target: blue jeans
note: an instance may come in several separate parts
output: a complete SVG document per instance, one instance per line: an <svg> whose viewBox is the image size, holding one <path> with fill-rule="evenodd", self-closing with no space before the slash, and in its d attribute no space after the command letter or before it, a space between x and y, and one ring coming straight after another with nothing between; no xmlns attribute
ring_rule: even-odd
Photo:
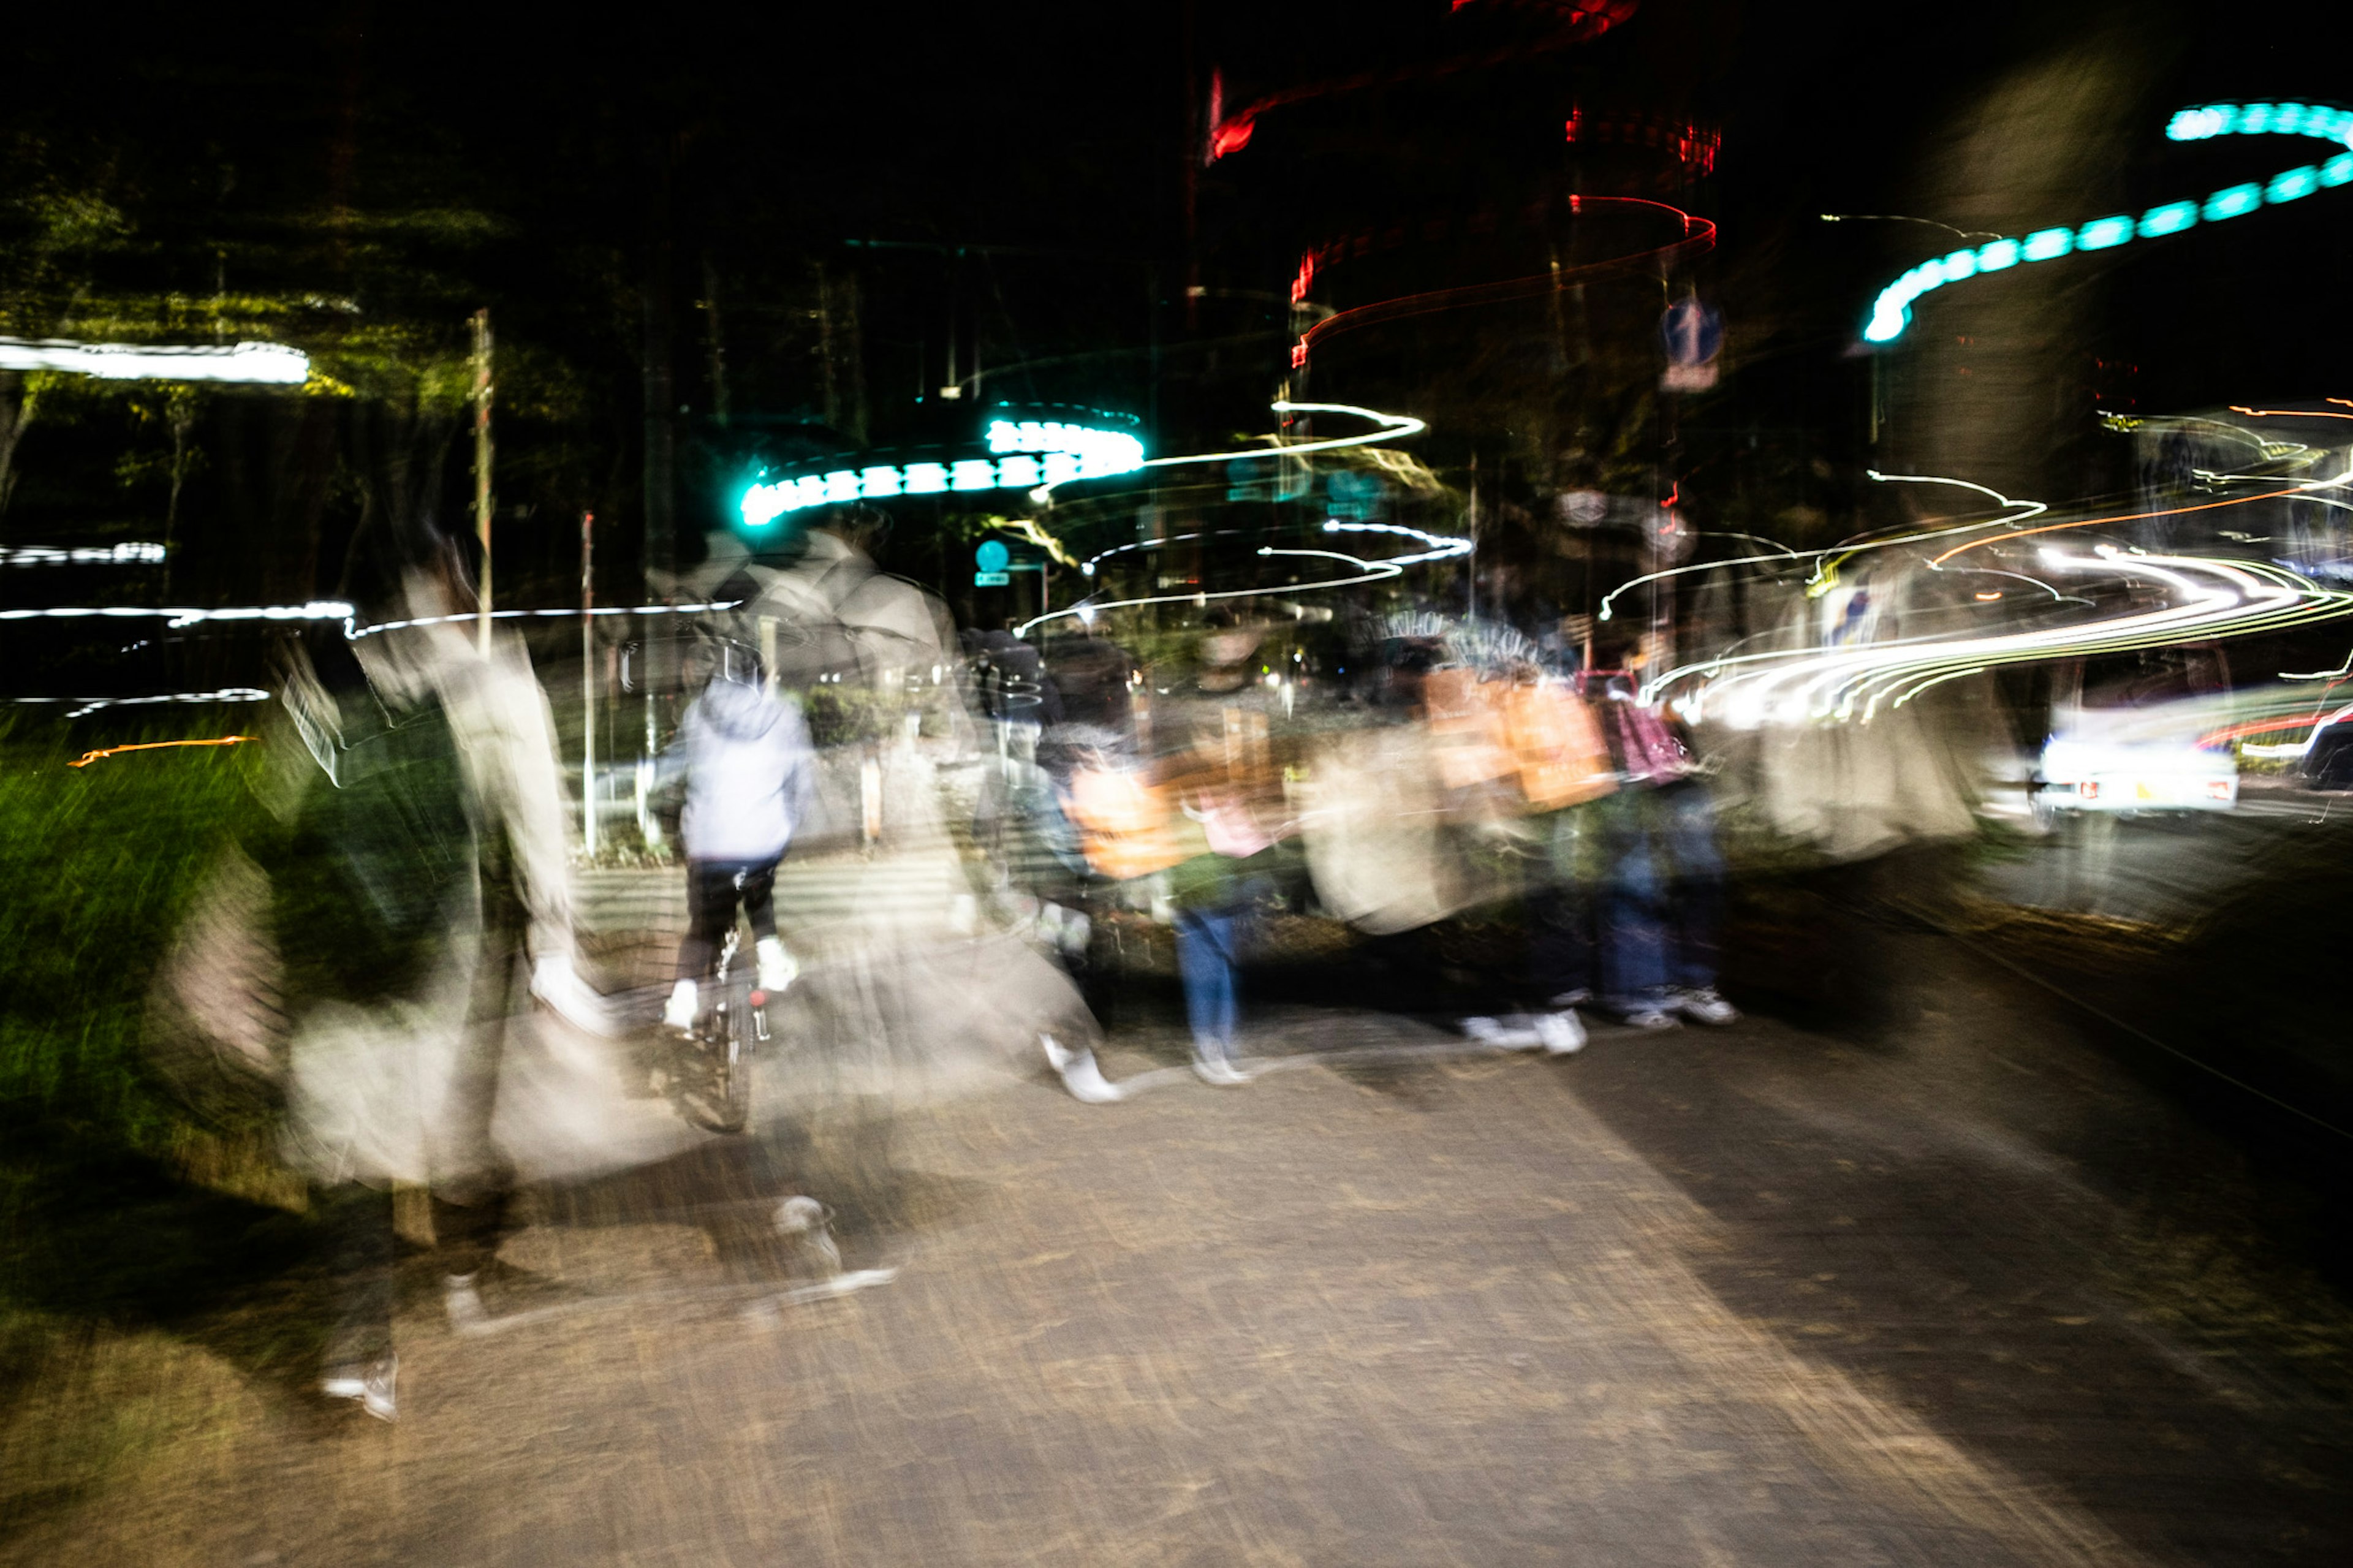
<svg viewBox="0 0 2353 1568"><path fill-rule="evenodd" d="M1601 994L1605 1005L1629 1010L1662 1001L1671 988L1706 989L1716 984L1725 879L1711 798L1703 785L1683 781L1661 786L1647 796L1622 791L1609 817L1604 843L1605 883L1600 901Z"/></svg>
<svg viewBox="0 0 2353 1568"><path fill-rule="evenodd" d="M1229 1058L1238 1024L1237 945L1244 921L1244 906L1229 906L1178 910L1176 918L1177 959L1196 1056L1218 1062Z"/></svg>
<svg viewBox="0 0 2353 1568"><path fill-rule="evenodd" d="M1625 791L1626 800L1613 811L1605 842L1605 879L1599 904L1600 1001L1607 1007L1630 1012L1659 1005L1667 994L1672 942L1664 885L1641 816L1641 803Z"/></svg>
<svg viewBox="0 0 2353 1568"><path fill-rule="evenodd" d="M1669 980L1675 985L1690 989L1712 988L1717 982L1726 873L1717 843L1712 799L1704 784L1686 781L1662 788L1657 801L1658 837L1672 869L1672 939L1669 945Z"/></svg>

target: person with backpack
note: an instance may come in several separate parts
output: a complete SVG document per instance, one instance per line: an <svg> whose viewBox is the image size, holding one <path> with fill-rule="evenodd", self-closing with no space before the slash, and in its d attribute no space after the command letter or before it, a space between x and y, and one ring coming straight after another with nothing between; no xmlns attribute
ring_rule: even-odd
<svg viewBox="0 0 2353 1568"><path fill-rule="evenodd" d="M575 972L564 797L554 759L552 715L520 647L501 640L483 653L466 617L473 576L462 545L427 527L364 529L351 548L343 593L355 608L352 627L325 627L283 651L281 727L262 795L274 827L248 850L269 878L270 929L287 1016L287 1156L312 1179L336 1266L337 1301L320 1388L389 1422L396 1415L397 1357L392 1342L393 1184L427 1187L449 1320L462 1331L489 1319L481 1288L505 1227L511 1173L491 1133L511 1024L526 992L593 1033L612 1029L600 998Z"/></svg>

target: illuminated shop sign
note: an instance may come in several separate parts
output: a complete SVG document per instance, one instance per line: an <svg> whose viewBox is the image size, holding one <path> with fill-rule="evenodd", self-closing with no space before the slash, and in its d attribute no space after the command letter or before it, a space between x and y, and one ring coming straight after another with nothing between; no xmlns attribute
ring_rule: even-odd
<svg viewBox="0 0 2353 1568"><path fill-rule="evenodd" d="M1145 467L1143 442L1128 432L1064 420L995 416L988 421L979 444L987 454L901 464L872 464L772 477L764 473L745 489L738 506L745 528L763 528L797 510L851 501L1008 489L1028 490L1073 480L1116 476Z"/></svg>
<svg viewBox="0 0 2353 1568"><path fill-rule="evenodd" d="M1879 292L1862 334L1871 342L1893 342L1912 320L1911 303L1927 291L1981 274L2180 232L2202 222L2219 222L2353 182L2353 150L2321 163L2286 170L2266 182L2248 182L2223 188L2200 200L2178 200L2153 207L2136 217L2127 214L2101 217L2077 226L2045 228L2017 238L2006 237L1918 264ZM2178 111L2166 128L2168 139L2179 142L2201 141L2226 134L2283 134L2309 136L2353 148L2353 111L2296 103L2211 104Z"/></svg>

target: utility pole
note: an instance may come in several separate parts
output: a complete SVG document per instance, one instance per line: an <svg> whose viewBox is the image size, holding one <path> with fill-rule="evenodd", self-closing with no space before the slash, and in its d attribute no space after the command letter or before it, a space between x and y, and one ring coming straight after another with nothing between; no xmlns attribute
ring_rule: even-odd
<svg viewBox="0 0 2353 1568"><path fill-rule="evenodd" d="M474 461L476 527L481 552L478 590L478 647L483 655L489 653L492 607L492 518L493 512L491 413L493 391L491 370L492 341L489 310L485 307L476 310L471 317L475 451Z"/></svg>
<svg viewBox="0 0 2353 1568"><path fill-rule="evenodd" d="M670 229L672 188L677 153L674 139L666 138L649 153L655 161L650 175L643 297L643 556L646 603L659 601L667 593L675 565L675 416L677 409L673 359L673 247Z"/></svg>
<svg viewBox="0 0 2353 1568"><path fill-rule="evenodd" d="M596 677L594 654L593 536L594 512L583 510L580 528L582 612L581 668L584 738L582 786L584 849L592 859L597 849L597 805L596 763Z"/></svg>

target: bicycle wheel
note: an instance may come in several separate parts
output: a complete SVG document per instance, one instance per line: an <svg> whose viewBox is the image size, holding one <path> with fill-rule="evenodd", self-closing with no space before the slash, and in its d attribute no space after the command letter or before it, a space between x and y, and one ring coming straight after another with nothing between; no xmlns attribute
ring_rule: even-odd
<svg viewBox="0 0 2353 1568"><path fill-rule="evenodd" d="M713 1077L715 1124L718 1131L739 1132L747 1125L751 1103L755 1028L748 996L740 993L730 996L713 1021Z"/></svg>
<svg viewBox="0 0 2353 1568"><path fill-rule="evenodd" d="M686 1065L686 1084L677 1104L691 1121L710 1131L730 1134L743 1131L748 1121L751 1096L753 1044L757 1032L744 994L726 995L700 1021L691 1042L691 1059Z"/></svg>

